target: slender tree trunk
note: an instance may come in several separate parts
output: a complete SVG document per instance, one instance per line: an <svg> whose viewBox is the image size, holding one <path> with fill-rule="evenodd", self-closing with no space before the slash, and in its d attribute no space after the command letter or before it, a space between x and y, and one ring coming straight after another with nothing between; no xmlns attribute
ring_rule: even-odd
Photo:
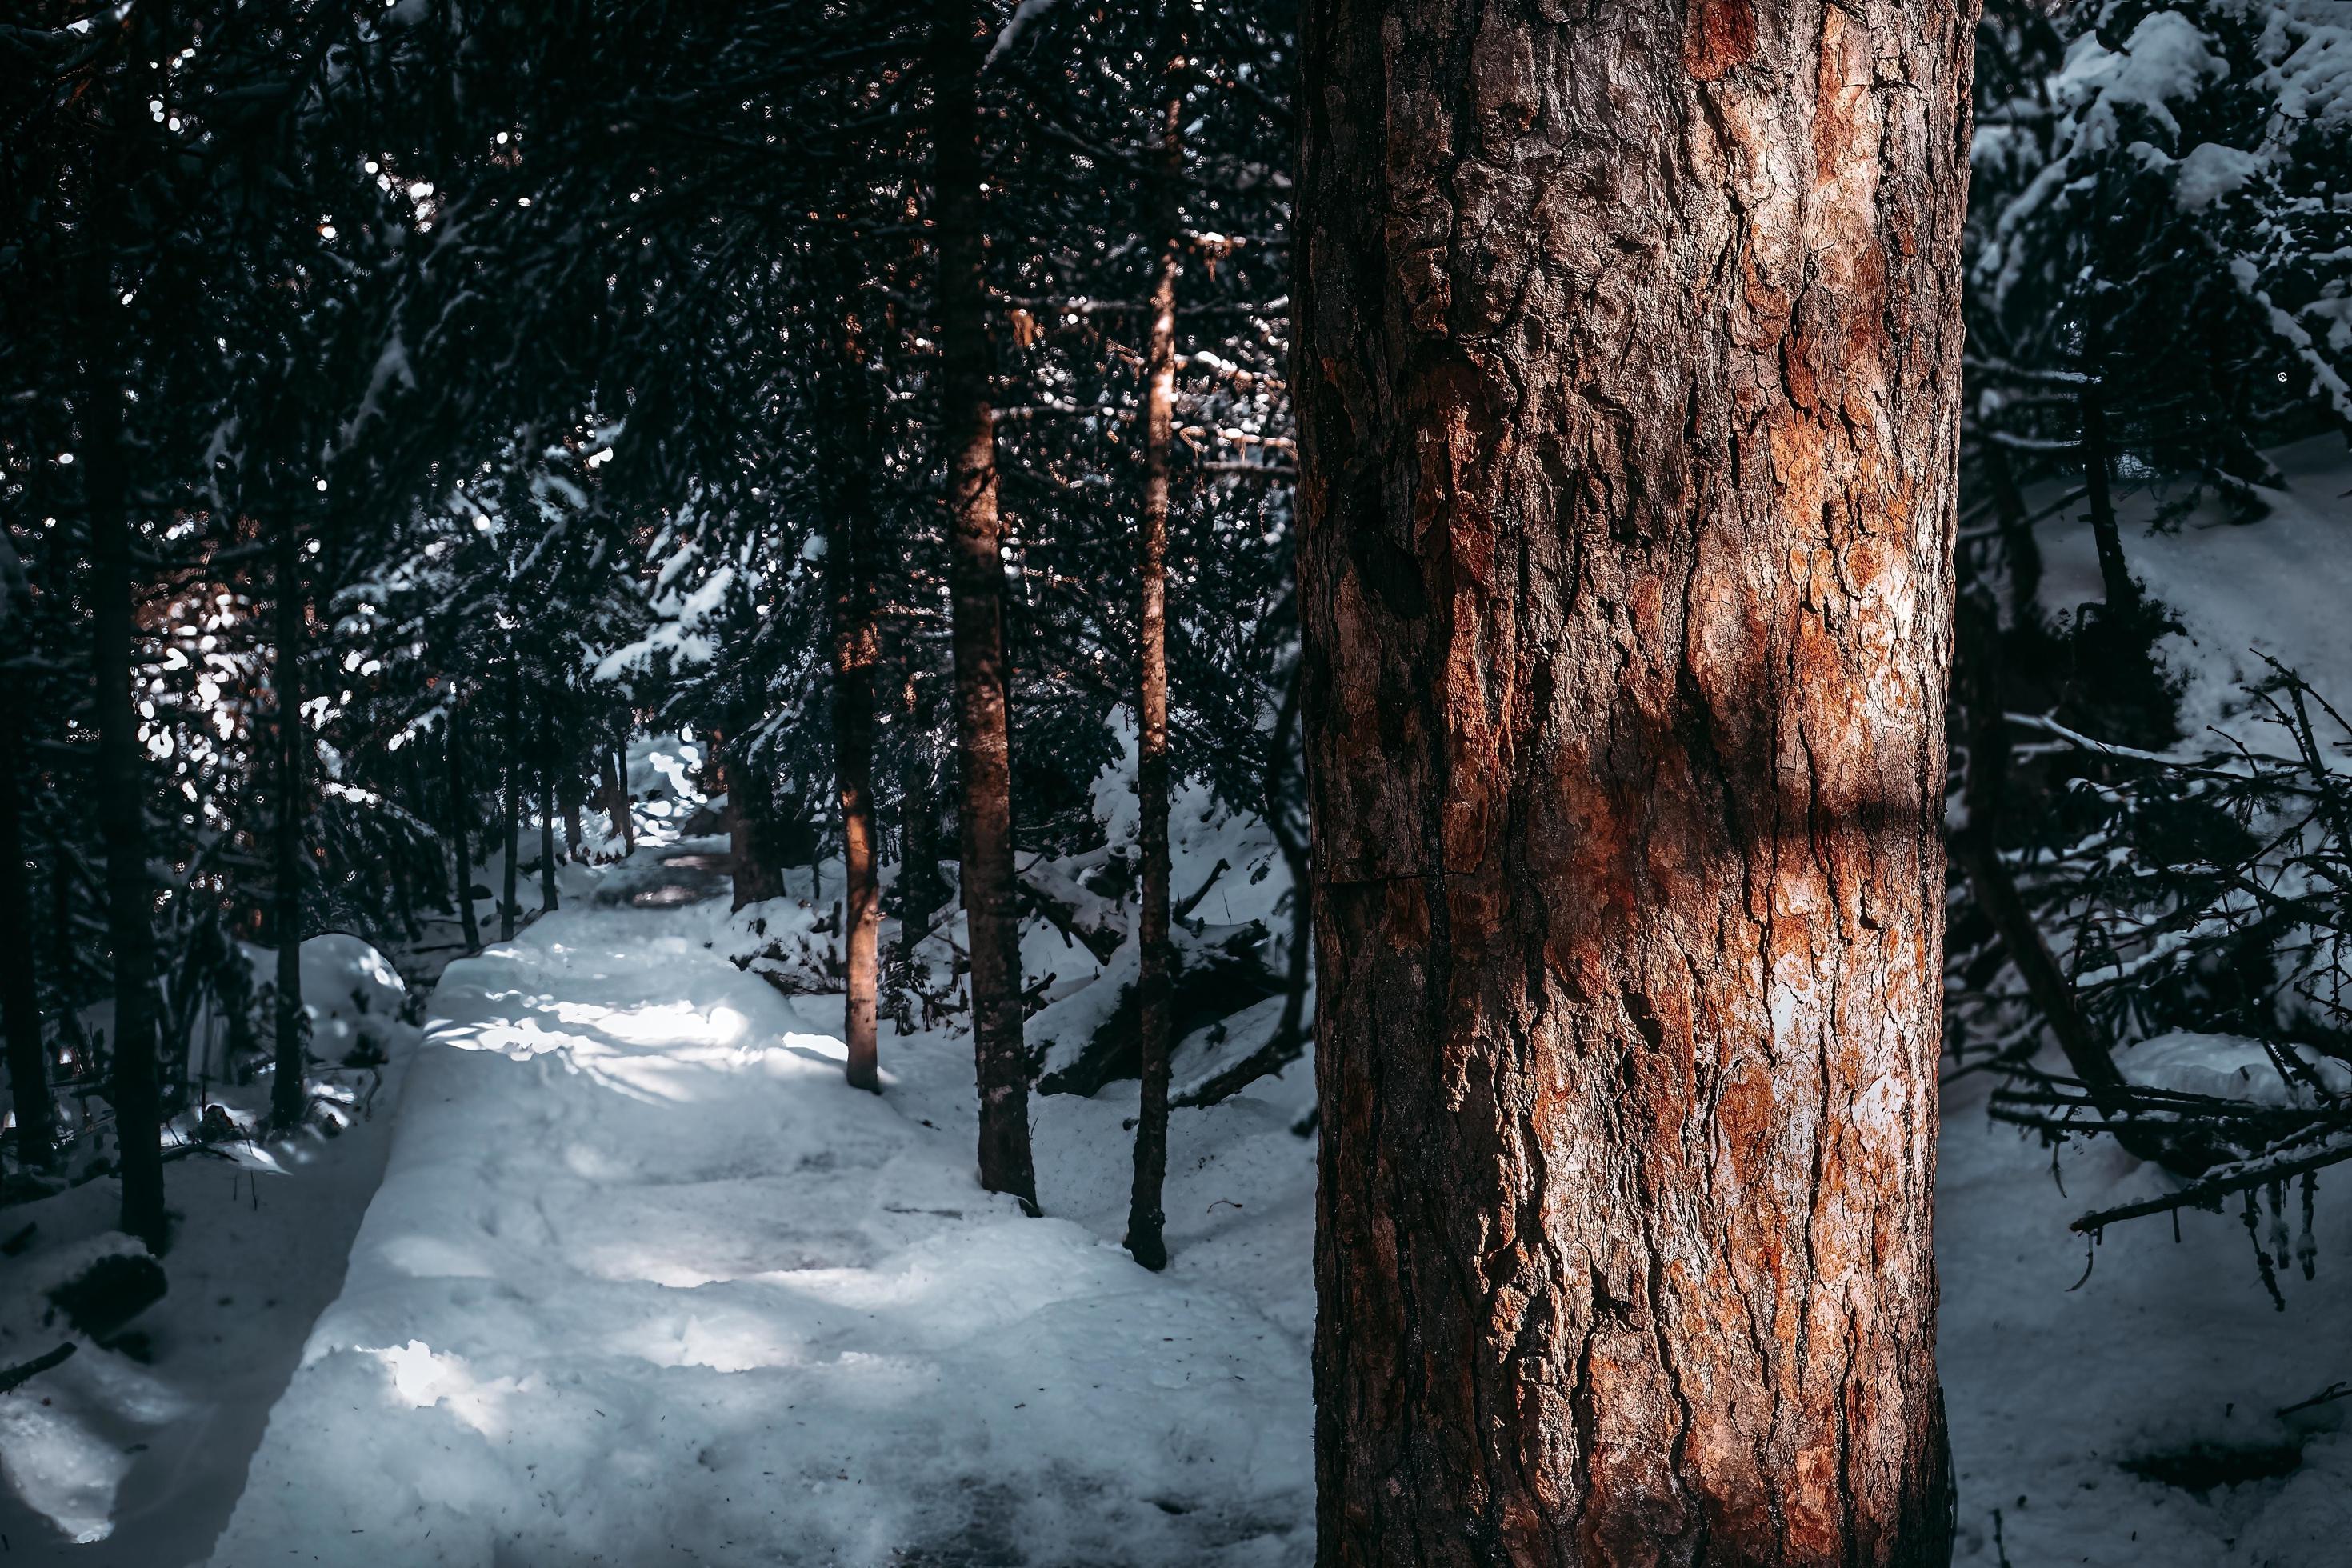
<svg viewBox="0 0 2352 1568"><path fill-rule="evenodd" d="M5 1027L7 1065L16 1122L18 1160L25 1168L42 1169L51 1164L55 1142L54 1108L48 1080L47 1051L43 1038L29 913L31 895L23 828L22 774L27 769L15 691L0 690L0 1027Z"/></svg>
<svg viewBox="0 0 2352 1568"><path fill-rule="evenodd" d="M633 854L635 847L633 809L628 783L626 748L625 740L614 752L613 768L614 786L614 824L624 843L625 853Z"/></svg>
<svg viewBox="0 0 2352 1568"><path fill-rule="evenodd" d="M69 845L60 838L50 846L51 940L52 951L50 974L58 1000L60 1040L65 1046L79 1047L84 1041L75 998L80 995L81 951L77 940L74 891L79 864Z"/></svg>
<svg viewBox="0 0 2352 1568"><path fill-rule="evenodd" d="M2044 566L2029 512L2008 453L1996 443L1987 441L1983 447L1983 467L1993 499L2008 569L2012 621L2021 626L2037 624L2039 616L2038 595Z"/></svg>
<svg viewBox="0 0 2352 1568"><path fill-rule="evenodd" d="M277 714L277 791L274 856L274 921L276 934L275 1071L271 1099L271 1123L286 1131L299 1125L308 1108L306 1079L308 1031L301 982L300 953L303 931L304 739L299 662L304 631L304 607L300 584L301 532L289 514L279 522L276 567L276 653L273 673Z"/></svg>
<svg viewBox="0 0 2352 1568"><path fill-rule="evenodd" d="M848 1082L878 1092L878 951L880 900L871 784L874 718L875 626L864 595L852 586L845 593L857 603L845 612L839 601L845 591L837 587L835 644L836 758L845 840L846 987L845 1015Z"/></svg>
<svg viewBox="0 0 2352 1568"><path fill-rule="evenodd" d="M559 902L556 871L554 774L552 738L546 714L542 711L539 727L538 768L540 807L540 862L541 913L556 911Z"/></svg>
<svg viewBox="0 0 2352 1568"><path fill-rule="evenodd" d="M1932 1215L1944 868L1941 840L1972 0L1648 0L1572 7L1538 0L1308 0L1301 18L1298 326L1305 703L1315 832L1320 1146L1316 1352L1319 1560L1326 1564L1715 1564L1881 1568L1947 1563L1954 1508L1936 1368Z"/></svg>
<svg viewBox="0 0 2352 1568"><path fill-rule="evenodd" d="M2105 1118L2127 1123L2126 1084L2108 1045L2081 1011L2074 986L2059 963L2000 852L2000 827L2007 810L2011 747L2004 698L2005 680L1998 620L1990 605L1969 596L1957 606L1956 622L1960 658L1954 683L1967 737L1968 766L1962 795L1963 822L1948 835L1948 847L2024 984L2029 1001L2044 1021L2074 1074ZM2116 1133L2119 1143L2137 1157L2175 1163L2191 1170L2211 1156L2185 1136L2169 1147L2158 1130L2125 1127Z"/></svg>
<svg viewBox="0 0 2352 1568"><path fill-rule="evenodd" d="M733 909L740 910L748 905L785 896L789 889L782 864L772 855L772 837L767 826L776 808L761 771L747 763L730 764L721 761L723 738L714 731L710 742L711 766L727 804L722 814L730 842Z"/></svg>
<svg viewBox="0 0 2352 1568"><path fill-rule="evenodd" d="M961 887L968 928L975 1058L980 1106L979 1177L986 1189L1011 1194L1034 1213L1035 1187L1027 1120L1029 1065L1024 1041L1010 776L1001 524L990 387L992 360L985 316L977 71L982 30L970 0L935 0L933 18L935 211L939 268L940 422L947 465L950 594L961 791Z"/></svg>
<svg viewBox="0 0 2352 1568"><path fill-rule="evenodd" d="M945 890L939 873L937 809L932 795L927 750L929 719L914 662L920 650L910 644L905 654L908 661L901 689L900 715L904 730L899 793L899 868L896 889L900 930L895 958L897 1003L901 1031L911 1032L916 1026L912 998L919 989L920 943L928 934L934 911L944 900Z"/></svg>
<svg viewBox="0 0 2352 1568"><path fill-rule="evenodd" d="M472 876L468 842L474 826L475 813L465 770L460 713L453 698L446 728L446 744L457 902L467 953L478 953L481 946L476 907L471 892Z"/></svg>
<svg viewBox="0 0 2352 1568"><path fill-rule="evenodd" d="M2111 476L2112 452L2106 432L2104 392L2095 360L2091 365L2092 380L2084 387L2081 397L2082 450L2090 516L2107 611L2120 616L2138 607L2138 587L2130 575L2121 542L2119 525L2113 500Z"/></svg>
<svg viewBox="0 0 2352 1568"><path fill-rule="evenodd" d="M507 705L505 732L504 860L500 910L500 941L511 941L519 916L519 880L520 826L522 810L521 795L524 775L520 758L520 698L518 681L510 674L507 685Z"/></svg>
<svg viewBox="0 0 2352 1568"><path fill-rule="evenodd" d="M155 1025L153 889L146 863L143 763L133 690L133 581L131 535L120 441L121 389L100 380L91 388L85 441L94 572L92 582L93 663L99 725L97 804L107 861L107 899L115 1008L110 1099L116 1118L121 1186L121 1228L160 1254L169 1240L160 1143L161 1111Z"/></svg>
<svg viewBox="0 0 2352 1568"><path fill-rule="evenodd" d="M1172 437L1175 296L1181 260L1178 184L1182 174L1182 32L1172 26L1164 65L1171 89L1162 117L1159 180L1152 198L1152 222L1160 248L1152 294L1146 359L1144 489L1137 534L1139 629L1137 779L1141 904L1139 912L1138 1034L1141 1082L1126 1246L1139 1265L1157 1271L1167 1265L1162 1200L1168 1148L1173 953L1170 939L1170 900L1168 670L1165 630L1170 455Z"/></svg>
<svg viewBox="0 0 2352 1568"><path fill-rule="evenodd" d="M878 1093L878 954L880 893L872 790L876 669L879 647L870 579L874 548L866 487L872 481L864 462L872 447L860 431L834 497L826 562L830 579L835 687L835 765L845 843L844 949L845 960L845 1030L847 1082ZM853 363L845 367L856 396L863 392L853 384L866 374L863 365Z"/></svg>

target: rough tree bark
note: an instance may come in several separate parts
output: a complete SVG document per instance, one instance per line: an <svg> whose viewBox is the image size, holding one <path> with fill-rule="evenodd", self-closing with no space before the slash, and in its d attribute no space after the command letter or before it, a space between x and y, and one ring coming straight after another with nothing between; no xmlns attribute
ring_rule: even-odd
<svg viewBox="0 0 2352 1568"><path fill-rule="evenodd" d="M16 1119L18 1160L28 1169L46 1169L51 1164L55 1144L54 1111L37 992L30 915L31 889L24 845L23 775L32 771L21 744L22 730L14 689L0 689L0 1028L5 1028L11 1101ZM22 613L19 607L0 599L0 623ZM10 584L0 579L0 596L9 593Z"/></svg>
<svg viewBox="0 0 2352 1568"><path fill-rule="evenodd" d="M276 544L276 645L273 670L277 720L277 803L273 853L274 890L273 915L276 941L275 1062L271 1098L271 1123L281 1130L299 1126L308 1108L306 1080L307 1026L301 984L300 955L302 924L304 752L299 663L304 632L304 605L300 587L302 532L290 515L280 519Z"/></svg>
<svg viewBox="0 0 2352 1568"><path fill-rule="evenodd" d="M461 731L462 716L453 693L446 726L446 747L457 905L467 954L479 952L481 943L472 889L469 840L476 817L465 769Z"/></svg>
<svg viewBox="0 0 2352 1568"><path fill-rule="evenodd" d="M1169 89L1161 117L1159 177L1151 195L1150 221L1159 247L1145 360L1144 484L1137 542L1139 608L1137 784L1141 900L1138 916L1139 968L1137 992L1140 1094L1126 1246L1139 1265L1155 1271L1166 1268L1163 1198L1170 1110L1172 985L1170 940L1169 744L1166 599L1170 453L1172 437L1175 298L1181 262L1179 183L1182 176L1183 37L1178 6L1171 5L1163 66Z"/></svg>
<svg viewBox="0 0 2352 1568"><path fill-rule="evenodd" d="M133 583L131 523L125 489L121 434L121 389L100 376L90 389L84 438L93 568L91 585L92 653L99 725L97 805L107 863L106 885L114 1002L110 1101L116 1117L121 1189L121 1227L159 1255L169 1241L159 1133L162 1119L156 1048L153 889L146 861L143 762L133 689Z"/></svg>
<svg viewBox="0 0 2352 1568"><path fill-rule="evenodd" d="M1024 1047L1011 804L1002 542L990 384L992 359L985 318L977 73L987 32L969 0L934 0L931 42L940 336L940 417L946 453L951 619L961 790L961 890L967 917L980 1121L978 1149L980 1179L986 1189L1013 1194L1034 1212L1035 1186L1027 1121L1029 1064Z"/></svg>
<svg viewBox="0 0 2352 1568"><path fill-rule="evenodd" d="M878 1094L878 1013L880 894L872 785L875 719L875 685L879 646L871 581L874 553L868 491L871 407L859 384L865 367L847 355L844 368L853 405L843 413L853 427L835 476L828 522L827 568L830 592L836 773L845 846L845 1030L847 1082Z"/></svg>
<svg viewBox="0 0 2352 1568"><path fill-rule="evenodd" d="M1300 582L1315 839L1320 1121L1316 1365L1320 1560L1327 1564L1927 1564L1948 1560L1952 1502L1935 1360L1931 1220L1944 865L1940 840L1973 0L1309 0L1302 14L1297 366L1302 447Z"/></svg>

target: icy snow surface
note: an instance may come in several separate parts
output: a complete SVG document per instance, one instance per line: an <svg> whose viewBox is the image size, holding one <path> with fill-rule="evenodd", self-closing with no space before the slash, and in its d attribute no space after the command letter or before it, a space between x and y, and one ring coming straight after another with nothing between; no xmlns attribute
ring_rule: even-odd
<svg viewBox="0 0 2352 1568"><path fill-rule="evenodd" d="M384 1181L355 1242L342 1297L320 1319L214 1563L279 1563L293 1545L345 1563L1294 1563L1307 1560L1310 1475L1305 1346L1313 1144L1290 1133L1285 1110L1250 1099L1179 1120L1169 1205L1177 1266L1152 1277L1118 1248L1133 1087L1060 1106L1039 1126L1039 1183L1052 1217L1033 1221L973 1181L970 1044L959 1034L884 1038L885 1098L845 1087L834 997L787 998L725 960L725 899L660 910L598 892L443 975ZM667 849L645 849L609 878L659 880Z"/></svg>

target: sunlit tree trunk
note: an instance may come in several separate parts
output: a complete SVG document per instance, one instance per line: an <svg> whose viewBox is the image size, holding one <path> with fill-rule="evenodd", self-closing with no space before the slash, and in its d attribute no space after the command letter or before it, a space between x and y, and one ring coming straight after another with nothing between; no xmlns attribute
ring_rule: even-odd
<svg viewBox="0 0 2352 1568"><path fill-rule="evenodd" d="M872 787L876 680L878 643L872 589L873 545L867 488L875 477L864 468L872 447L862 430L848 446L843 472L836 475L830 510L827 557L832 619L835 763L845 847L844 946L845 963L845 1025L847 1082L878 1093L878 1009L880 893ZM856 407L844 410L844 417L865 425L870 416L857 382L865 368L854 363L846 367Z"/></svg>
<svg viewBox="0 0 2352 1568"><path fill-rule="evenodd" d="M1154 1270L1166 1268L1163 1193L1168 1148L1173 952L1170 940L1169 742L1166 592L1171 450L1174 394L1174 324L1176 289L1181 262L1178 186L1182 172L1182 32L1173 26L1164 44L1170 90L1161 118L1159 181L1150 207L1159 253L1151 298L1145 368L1144 487L1137 533L1139 628L1137 779L1141 900L1139 914L1138 1033L1141 1083L1126 1246L1139 1263Z"/></svg>
<svg viewBox="0 0 2352 1568"><path fill-rule="evenodd" d="M301 982L300 957L303 925L305 750L299 664L304 633L304 604L301 589L301 531L289 514L279 521L276 553L276 645L273 670L277 719L277 792L274 855L273 921L276 931L275 1067L271 1100L271 1122L283 1130L299 1126L307 1110L307 1024Z"/></svg>
<svg viewBox="0 0 2352 1568"><path fill-rule="evenodd" d="M939 264L940 417L947 459L948 523L958 747L962 897L968 925L974 1044L980 1109L978 1163L982 1184L1035 1208L1035 1187L1027 1119L1028 1066L1024 1039L1010 776L1001 521L989 383L992 360L986 326L977 73L984 32L969 0L936 0L933 16L935 219Z"/></svg>
<svg viewBox="0 0 2352 1568"><path fill-rule="evenodd" d="M1302 16L1297 353L1307 751L1314 808L1320 1119L1316 1344L1319 1558L1325 1564L1753 1564L1859 1568L1947 1563L1953 1503L1936 1368L1932 1209L1945 865L1941 842L1970 42L1970 0L1307 1Z"/></svg>

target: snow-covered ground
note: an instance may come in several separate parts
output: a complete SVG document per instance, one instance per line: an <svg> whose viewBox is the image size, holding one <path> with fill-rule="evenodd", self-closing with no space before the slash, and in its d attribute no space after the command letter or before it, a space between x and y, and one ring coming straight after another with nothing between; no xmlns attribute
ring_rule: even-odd
<svg viewBox="0 0 2352 1568"><path fill-rule="evenodd" d="M121 1192L110 1177L0 1211L0 1239L23 1239L22 1250L0 1261L0 1365L13 1365L71 1342L75 1354L0 1402L0 1563L173 1568L199 1557L227 1519L270 1408L294 1371L309 1327L341 1288L346 1252L386 1160L391 1117L418 1033L398 1016L405 994L382 956L353 937L328 934L304 943L303 967L316 1054L332 1064L363 1041L386 1057L382 1068L329 1070L320 1091L343 1102L341 1131L265 1144L227 1141L166 1164L168 1205L175 1218L164 1299L135 1320L131 1342L104 1349L54 1318L45 1291L98 1252L138 1247L112 1231ZM268 1080L240 1087L212 1086L211 1101L249 1129L267 1112ZM192 1135L195 1117L176 1125L175 1139Z"/></svg>
<svg viewBox="0 0 2352 1568"><path fill-rule="evenodd" d="M719 847L688 840L594 873L604 885L442 978L383 1187L356 1240L342 1296L318 1322L214 1563L275 1563L294 1545L350 1563L1285 1563L1307 1561L1310 1486L1305 1346L1312 1144L1289 1131L1290 1106L1247 1099L1181 1120L1169 1198L1176 1267L1150 1276L1115 1245L1125 1200L1125 1093L1040 1102L1039 1182L1051 1216L1033 1221L973 1182L970 1047L955 1034L885 1037L886 1096L845 1088L834 998L788 998L730 963L726 900L668 904L667 860Z"/></svg>
<svg viewBox="0 0 2352 1568"><path fill-rule="evenodd" d="M2189 752L2209 751L2218 742L2206 730L2243 710L2243 686L2267 673L2259 655L2266 654L2300 671L2321 694L2352 715L2352 468L2342 436L2321 436L2267 453L2289 484L2287 489L2265 492L2272 514L2255 522L2233 526L2209 506L2163 532L2149 531L2158 499L2146 489L2119 493L2117 508L2127 566L2185 628L2160 645L2168 664L2185 679L2180 720ZM2038 530L2045 570L2039 598L2050 614L2068 613L2103 597L2094 541L2078 504ZM2056 486L2032 496L2036 507L2058 500Z"/></svg>

